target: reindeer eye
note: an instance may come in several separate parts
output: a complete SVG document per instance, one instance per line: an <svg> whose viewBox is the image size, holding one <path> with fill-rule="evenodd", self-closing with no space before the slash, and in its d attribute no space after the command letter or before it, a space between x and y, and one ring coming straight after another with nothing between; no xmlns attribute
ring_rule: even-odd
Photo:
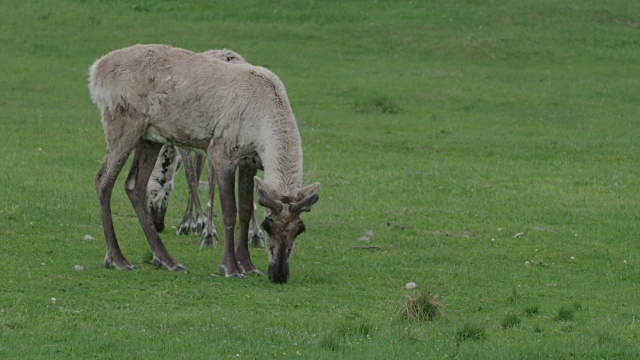
<svg viewBox="0 0 640 360"><path fill-rule="evenodd" d="M306 231L306 228L304 224L302 223L301 223L299 228L298 229L298 230L295 235L296 236L297 236Z"/></svg>
<svg viewBox="0 0 640 360"><path fill-rule="evenodd" d="M271 228L272 224L272 220L271 219L267 217L263 222L262 225L263 229L268 233L266 234L272 235L272 231Z"/></svg>

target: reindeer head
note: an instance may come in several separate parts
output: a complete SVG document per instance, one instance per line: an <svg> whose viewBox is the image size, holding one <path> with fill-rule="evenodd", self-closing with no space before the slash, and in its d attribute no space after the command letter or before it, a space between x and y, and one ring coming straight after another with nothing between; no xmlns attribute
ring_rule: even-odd
<svg viewBox="0 0 640 360"><path fill-rule="evenodd" d="M286 283L290 276L290 260L296 237L305 231L305 226L300 216L302 212L311 212L311 206L318 201L319 197L317 193L320 183L315 183L302 189L292 197L286 195L278 194L274 189L259 178L253 177L258 187L259 203L267 210L262 226L267 234L267 251L269 259L268 275L271 282L278 283Z"/></svg>

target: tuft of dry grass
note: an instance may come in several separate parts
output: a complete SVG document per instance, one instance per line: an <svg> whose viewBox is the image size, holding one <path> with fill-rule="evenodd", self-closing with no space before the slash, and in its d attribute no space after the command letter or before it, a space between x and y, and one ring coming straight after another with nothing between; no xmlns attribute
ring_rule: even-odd
<svg viewBox="0 0 640 360"><path fill-rule="evenodd" d="M405 300L399 311L400 315L406 319L412 320L425 321L423 320L433 321L439 316L444 314L444 307L445 305L440 302L439 295L428 292L414 291L406 295L405 296Z"/></svg>

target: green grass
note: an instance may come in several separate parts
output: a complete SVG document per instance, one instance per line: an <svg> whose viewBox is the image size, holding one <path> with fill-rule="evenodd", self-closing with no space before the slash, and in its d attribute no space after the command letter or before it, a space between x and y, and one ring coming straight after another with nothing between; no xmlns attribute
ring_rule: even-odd
<svg viewBox="0 0 640 360"><path fill-rule="evenodd" d="M625 1L444 1L182 1L8 0L0 2L0 261L5 264L0 283L0 358L306 358L393 359L458 357L468 359L639 358L640 201L640 64L638 60L640 3ZM162 236L172 255L191 270L187 273L173 274L148 264L149 249L120 180L113 197L114 222L124 253L141 270L124 273L102 267L105 248L93 180L106 150L98 112L89 99L86 77L89 64L107 52L136 43L167 43L197 51L226 47L277 73L285 84L304 139L305 183L322 182L321 199L304 218L308 231L299 238L292 261L292 279L286 286L271 285L264 276L235 280L215 276L222 249L199 251L199 240L169 231ZM447 311L433 321L407 321L396 315L406 299L404 285L411 281L438 294ZM166 223L177 226L186 202L186 185L180 174ZM365 228L373 231L372 249L359 248ZM253 261L264 272L267 260L263 250L254 250ZM504 314L513 314L521 323L503 330ZM96 241L82 240L89 233Z"/></svg>

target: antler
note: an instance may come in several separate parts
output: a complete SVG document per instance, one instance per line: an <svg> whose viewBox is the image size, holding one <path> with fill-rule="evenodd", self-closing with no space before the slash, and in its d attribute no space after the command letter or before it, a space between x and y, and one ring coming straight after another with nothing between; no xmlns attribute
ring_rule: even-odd
<svg viewBox="0 0 640 360"><path fill-rule="evenodd" d="M276 215L282 211L283 206L280 202L275 200L271 195L273 192L273 188L258 177L254 176L254 182L258 185L257 189L259 196L258 203L263 206L272 210Z"/></svg>

